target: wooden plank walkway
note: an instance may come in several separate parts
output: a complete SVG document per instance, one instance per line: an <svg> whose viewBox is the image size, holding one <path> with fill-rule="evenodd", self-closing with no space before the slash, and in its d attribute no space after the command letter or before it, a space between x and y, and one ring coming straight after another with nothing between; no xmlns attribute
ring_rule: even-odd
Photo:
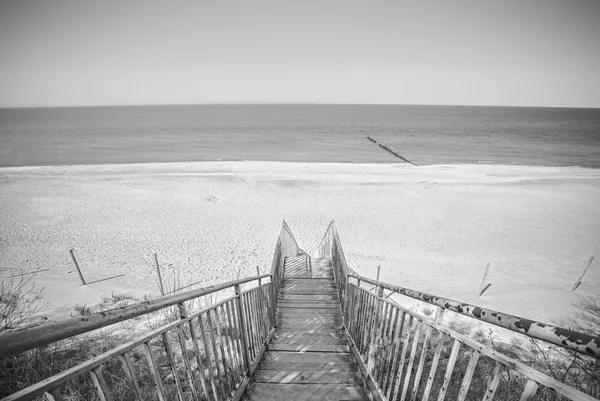
<svg viewBox="0 0 600 401"><path fill-rule="evenodd" d="M351 354L343 333L343 324L339 300L336 290L330 261L326 259L312 259L310 264L305 256L286 259L284 281L281 288L278 302L277 323L277 330L249 387L247 400L370 400L370 394L364 383L358 365Z"/></svg>

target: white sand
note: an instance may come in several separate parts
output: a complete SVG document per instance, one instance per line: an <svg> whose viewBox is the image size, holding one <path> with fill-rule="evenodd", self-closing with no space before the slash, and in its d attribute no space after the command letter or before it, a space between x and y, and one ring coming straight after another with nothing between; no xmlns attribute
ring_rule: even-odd
<svg viewBox="0 0 600 401"><path fill-rule="evenodd" d="M8 168L0 169L0 271L2 280L14 273L50 268L36 277L36 282L46 286L46 298L53 306L47 313L57 316L74 303L96 304L103 292L157 293L152 253L156 251L170 281L174 265L180 268L183 283L201 281L208 284L254 274L258 264L263 272L268 271L281 220L285 218L302 247L313 253L330 220L335 218L349 263L358 272L374 277L377 264L382 266L382 280L550 323L570 325L587 317L575 314L574 301L587 296L600 297L600 260L593 263L576 294L569 291L592 255L600 259L600 169L473 165L408 166L394 165L259 162L202 162L184 163ZM67 250L73 248L88 281L125 273L126 277L81 287ZM487 281L493 284L480 299L476 295L486 263L492 263Z"/></svg>

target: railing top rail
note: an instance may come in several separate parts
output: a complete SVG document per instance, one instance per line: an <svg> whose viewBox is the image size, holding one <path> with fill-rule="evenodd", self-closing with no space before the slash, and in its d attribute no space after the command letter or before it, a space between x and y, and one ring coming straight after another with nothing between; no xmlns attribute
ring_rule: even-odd
<svg viewBox="0 0 600 401"><path fill-rule="evenodd" d="M281 233L285 230L291 238L294 243L300 252L307 254L307 252L302 249L299 245L296 239L291 230L287 224L285 220L282 220L282 223L279 238L281 238Z"/></svg>
<svg viewBox="0 0 600 401"><path fill-rule="evenodd" d="M378 282L366 277L350 273L348 276L383 288L414 299L434 305L482 321L516 332L551 343L572 351L598 358L600 359L600 337L590 335L516 316L484 308L478 306L442 297L383 282Z"/></svg>
<svg viewBox="0 0 600 401"><path fill-rule="evenodd" d="M262 275L241 279L167 296L152 300L130 305L120 308L92 314L84 317L69 319L14 331L0 335L0 358L16 354L77 335L101 328L174 305L239 285L271 276L269 273Z"/></svg>

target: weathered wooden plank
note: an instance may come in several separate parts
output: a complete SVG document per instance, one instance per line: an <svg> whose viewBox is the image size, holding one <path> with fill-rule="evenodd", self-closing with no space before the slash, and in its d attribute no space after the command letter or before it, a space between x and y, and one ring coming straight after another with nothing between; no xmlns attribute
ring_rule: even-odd
<svg viewBox="0 0 600 401"><path fill-rule="evenodd" d="M280 294L284 297L288 295L296 294L301 295L324 295L337 296L337 293L335 289L327 289L305 288L290 288L288 289L281 289Z"/></svg>
<svg viewBox="0 0 600 401"><path fill-rule="evenodd" d="M403 336L403 340L402 349L394 386L393 399L396 399L402 382L402 376L407 352L411 334L413 329L415 326L415 322L413 316L409 316L407 327Z"/></svg>
<svg viewBox="0 0 600 401"><path fill-rule="evenodd" d="M468 366L465 373L457 401L465 401L470 385L475 369L481 353L473 349Z"/></svg>
<svg viewBox="0 0 600 401"><path fill-rule="evenodd" d="M339 302L335 301L327 302L322 301L320 302L281 302L281 300L278 304L278 308L280 309L328 309L336 311L340 311L340 307Z"/></svg>
<svg viewBox="0 0 600 401"><path fill-rule="evenodd" d="M428 348L432 330L434 330L429 326L427 326L426 331L425 339L424 339L421 351L420 359L414 381L413 388L411 396L411 401L417 400L416 399L423 371Z"/></svg>
<svg viewBox="0 0 600 401"><path fill-rule="evenodd" d="M339 310L325 309L326 310L312 309L303 309L290 308L281 310L277 313L277 317L283 319L297 319L301 320L313 318L317 318L322 321L322 319L330 320L333 319L340 321L343 321L342 316Z"/></svg>
<svg viewBox="0 0 600 401"><path fill-rule="evenodd" d="M255 379L256 383L274 383L285 384L289 383L306 384L358 384L362 380L362 376L355 372L339 372L317 371L287 370L278 371L270 370L260 370L256 372Z"/></svg>
<svg viewBox="0 0 600 401"><path fill-rule="evenodd" d="M443 401L451 381L453 371L458 355L461 345L459 341L455 339L453 345L451 353L447 364L445 377L442 386L439 391L438 396L438 401Z"/></svg>
<svg viewBox="0 0 600 401"><path fill-rule="evenodd" d="M354 362L353 357L348 353L338 353L316 352L296 352L274 351L267 351L263 359L266 361L296 362Z"/></svg>
<svg viewBox="0 0 600 401"><path fill-rule="evenodd" d="M401 401L405 401L410 382L412 371L413 365L415 360L418 347L421 330L423 325L417 320L417 325L413 339L411 352L408 365L406 371L405 380L404 378L404 383L401 395Z"/></svg>
<svg viewBox="0 0 600 401"><path fill-rule="evenodd" d="M141 393L138 381L130 359L127 353L118 356L118 360L121 362L122 367L125 372L136 400L141 401L142 399Z"/></svg>
<svg viewBox="0 0 600 401"><path fill-rule="evenodd" d="M430 369L425 389L422 397L422 401L428 401L429 396L431 392L436 373L439 361L443 347L444 339L444 333L439 332L436 350L434 354L434 357L430 366Z"/></svg>
<svg viewBox="0 0 600 401"><path fill-rule="evenodd" d="M249 400L258 400L263 401L278 400L294 400L298 401L319 400L364 400L368 399L368 392L366 389L342 384L285 384L263 383L256 383L249 395Z"/></svg>
<svg viewBox="0 0 600 401"><path fill-rule="evenodd" d="M327 344L346 345L346 342L341 333L321 334L313 335L315 334L308 334L300 333L294 336L290 333L288 336L281 336L277 335L272 339L272 344L313 344L318 343L323 344Z"/></svg>
<svg viewBox="0 0 600 401"><path fill-rule="evenodd" d="M169 341L167 333L163 333L162 337L164 349L166 351L167 359L167 364L171 371L174 380L176 384L177 393L180 401L184 400L183 396L183 392L175 363L175 359L173 355L172 349Z"/></svg>
<svg viewBox="0 0 600 401"><path fill-rule="evenodd" d="M535 381L531 380L529 380L526 384L523 392L521 396L520 401L530 401L534 399L536 393L539 386Z"/></svg>
<svg viewBox="0 0 600 401"><path fill-rule="evenodd" d="M483 401L489 401L493 400L499 383L502 375L503 366L498 362L496 362L493 374L488 384Z"/></svg>
<svg viewBox="0 0 600 401"><path fill-rule="evenodd" d="M357 362L291 362L269 361L263 361L260 366L260 370L293 371L315 371L338 372L358 372L359 368Z"/></svg>
<svg viewBox="0 0 600 401"><path fill-rule="evenodd" d="M109 391L106 383L101 371L101 367L97 367L89 371L89 373L92 379L94 386L101 401L112 401L112 397Z"/></svg>
<svg viewBox="0 0 600 401"><path fill-rule="evenodd" d="M309 295L295 294L280 294L279 300L289 300L298 299L303 300L308 299L316 301L338 301L338 297L336 292L336 294L319 294L313 295L307 296Z"/></svg>
<svg viewBox="0 0 600 401"><path fill-rule="evenodd" d="M161 376L155 361L149 342L143 343L144 352L150 367L150 370L154 379L155 383L157 387L157 395L160 401L167 401L164 393L164 389Z"/></svg>
<svg viewBox="0 0 600 401"><path fill-rule="evenodd" d="M323 334L332 335L343 331L343 327L342 325L334 327L330 326L296 326L290 325L286 326L278 325L277 331L279 335L286 335L284 336L294 335L307 334L312 335Z"/></svg>
<svg viewBox="0 0 600 401"><path fill-rule="evenodd" d="M271 351L282 351L305 352L339 352L348 353L349 349L347 345L327 344L320 343L316 344L298 344L281 343L277 344L270 344L268 348Z"/></svg>

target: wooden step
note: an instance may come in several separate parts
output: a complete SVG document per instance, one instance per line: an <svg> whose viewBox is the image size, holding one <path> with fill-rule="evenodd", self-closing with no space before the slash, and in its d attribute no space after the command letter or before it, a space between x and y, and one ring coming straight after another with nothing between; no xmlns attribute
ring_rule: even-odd
<svg viewBox="0 0 600 401"><path fill-rule="evenodd" d="M289 337L291 336L308 335L315 335L340 336L340 338L344 338L343 329L342 327L338 328L329 326L309 327L311 326L303 327L286 327L278 326L276 331L277 335Z"/></svg>
<svg viewBox="0 0 600 401"><path fill-rule="evenodd" d="M291 371L316 371L339 372L358 372L359 368L358 363L352 362L353 363L345 362L291 362L269 361L263 361L259 368L260 370Z"/></svg>
<svg viewBox="0 0 600 401"><path fill-rule="evenodd" d="M302 331L306 333L327 333L333 331L342 330L344 326L341 322L337 323L319 324L320 325L314 324L297 322L286 320L278 320L277 325L278 329L284 330Z"/></svg>
<svg viewBox="0 0 600 401"><path fill-rule="evenodd" d="M335 309L329 308L282 308L277 311L277 316L287 318L296 318L294 317L302 318L314 316L323 316L328 318L332 316L341 317L341 312L339 308Z"/></svg>
<svg viewBox="0 0 600 401"><path fill-rule="evenodd" d="M316 295L298 294L291 293L285 294L281 294L279 297L280 300L284 299L289 300L298 299L302 300L311 299L315 301L339 301L337 292L334 294L314 294Z"/></svg>
<svg viewBox="0 0 600 401"><path fill-rule="evenodd" d="M306 371L298 370L282 370L278 371L272 370L258 370L255 375L255 381L258 383L278 383L282 384L286 383L309 384L361 384L363 380L362 376L355 372Z"/></svg>
<svg viewBox="0 0 600 401"><path fill-rule="evenodd" d="M322 400L328 401L333 400L337 401L342 400L369 400L368 392L366 389L344 384L286 384L264 383L256 383L250 391L248 398L250 400L260 400L264 401L279 400L293 400L297 401Z"/></svg>
<svg viewBox="0 0 600 401"><path fill-rule="evenodd" d="M313 363L320 362L342 362L355 363L354 359L351 354L347 353L310 352L295 352L273 351L265 351L264 361L291 362L309 362Z"/></svg>
<svg viewBox="0 0 600 401"><path fill-rule="evenodd" d="M331 344L325 343L303 344L278 343L274 344L269 344L268 350L273 351L305 352L323 352L342 353L346 353L350 352L348 345L344 344Z"/></svg>
<svg viewBox="0 0 600 401"><path fill-rule="evenodd" d="M299 289L292 288L294 289L281 289L279 294L286 295L294 294L317 295L323 295L336 296L338 292L334 289L311 289L307 288Z"/></svg>
<svg viewBox="0 0 600 401"><path fill-rule="evenodd" d="M329 309L340 310L340 304L337 302L322 302L324 301L312 303L294 302L284 302L280 301L277 305L278 308L293 309Z"/></svg>
<svg viewBox="0 0 600 401"><path fill-rule="evenodd" d="M275 343L296 343L300 344L304 343L323 342L329 341L330 343L339 344L346 344L346 340L343 331L330 330L328 333L322 333L310 334L301 332L277 330L273 337L272 342Z"/></svg>

